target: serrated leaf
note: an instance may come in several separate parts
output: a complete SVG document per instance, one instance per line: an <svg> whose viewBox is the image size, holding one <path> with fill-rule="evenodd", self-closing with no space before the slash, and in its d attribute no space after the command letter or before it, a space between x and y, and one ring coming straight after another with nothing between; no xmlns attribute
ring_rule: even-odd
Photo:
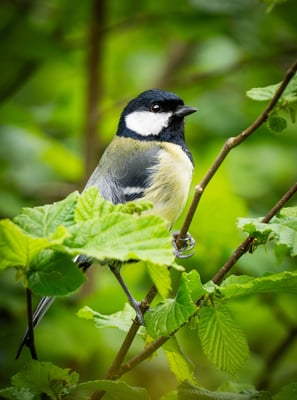
<svg viewBox="0 0 297 400"><path fill-rule="evenodd" d="M30 270L28 270L27 275L28 286L35 294L43 296L48 296L65 295L78 289L86 279L82 271L78 268L77 264L73 262L71 257L66 254L60 253L50 250L45 250L40 253L33 259Z"/></svg>
<svg viewBox="0 0 297 400"><path fill-rule="evenodd" d="M171 279L169 270L167 266L155 264L148 262L145 263L145 264L149 274L153 282L157 288L158 292L163 299L165 299L168 295L168 294L171 289Z"/></svg>
<svg viewBox="0 0 297 400"><path fill-rule="evenodd" d="M64 239L64 236L51 242L45 238L32 237L32 236L23 232L21 228L8 219L0 221L0 270L9 267L22 267L25 269L29 267L32 261L37 255L42 250L61 243Z"/></svg>
<svg viewBox="0 0 297 400"><path fill-rule="evenodd" d="M110 315L106 315L99 312L93 310L89 307L85 306L78 311L77 315L81 318L94 321L97 328L115 328L119 329L124 332L126 332L131 328L131 323L135 318L135 311L130 305L126 303L124 309L121 311L114 313ZM141 330L137 333L142 334Z"/></svg>
<svg viewBox="0 0 297 400"><path fill-rule="evenodd" d="M22 371L13 376L11 380L13 386L9 388L0 391L1 396L9 399L24 400L31 400L45 396L51 398L58 398L66 396L71 392L78 382L78 374L68 369L62 369L48 362L44 362L32 361L30 364L26 365Z"/></svg>
<svg viewBox="0 0 297 400"><path fill-rule="evenodd" d="M243 275L241 276L235 276L233 275L224 280L221 285L219 291L227 298L232 298L237 297L257 294L262 293L288 293L297 294L297 271L283 271L283 272L272 274L265 274L264 276L255 278L248 276Z"/></svg>
<svg viewBox="0 0 297 400"><path fill-rule="evenodd" d="M60 225L68 227L74 224L74 213L76 202L77 202L78 192L73 192L63 200L55 203L33 208L24 208L20 214L14 218L14 222L20 226L24 231L34 236L41 237L51 237L57 230Z"/></svg>
<svg viewBox="0 0 297 400"><path fill-rule="evenodd" d="M136 201L132 201L125 203L116 205L116 211L117 211L129 214L135 214L139 215L143 212L147 211L153 208L153 203L148 201L144 199L140 199Z"/></svg>
<svg viewBox="0 0 297 400"><path fill-rule="evenodd" d="M201 295L205 292L201 284L197 271L192 271L189 273L182 273L180 284L175 299L167 299L165 302L161 303L154 309L149 310L145 315L145 325L151 337L168 336L179 328L188 321L194 315L197 310L195 303L196 297Z"/></svg>
<svg viewBox="0 0 297 400"><path fill-rule="evenodd" d="M265 243L268 239L274 239L276 244L285 246L288 250L291 256L297 256L297 228L296 207L293 207L290 212L287 207L284 212L280 212L279 217L274 217L270 223L262 223L260 218L255 219L251 218L243 218L239 219L238 224L239 228L248 233L259 240L260 243Z"/></svg>
<svg viewBox="0 0 297 400"><path fill-rule="evenodd" d="M144 389L139 387L133 387L119 380L115 381L109 380L97 380L93 381L86 382L79 384L75 390L72 394L73 398L79 399L86 398L91 398L92 393L96 391L102 391L106 392L103 399L110 400L128 399L131 400L149 400L148 392Z"/></svg>
<svg viewBox="0 0 297 400"><path fill-rule="evenodd" d="M77 201L77 205L75 209L75 222L87 221L91 219L100 217L102 215L107 214L115 210L115 206L111 202L105 201L99 193L98 188L93 186L83 192L81 196L79 196Z"/></svg>
<svg viewBox="0 0 297 400"><path fill-rule="evenodd" d="M216 306L203 306L199 314L199 337L201 341L203 351L209 359L212 362L222 371L235 375L237 372L244 364L247 359L249 352L246 339L238 325L235 321L229 309L225 305L221 304Z"/></svg>
<svg viewBox="0 0 297 400"><path fill-rule="evenodd" d="M194 383L195 379L193 373L190 362L183 353L175 337L172 337L164 344L163 349L165 351L171 372L175 375L176 379L180 382L186 381Z"/></svg>
<svg viewBox="0 0 297 400"><path fill-rule="evenodd" d="M115 205L108 201L104 199L99 192L97 187L93 186L86 189L78 199L77 204L75 211L75 218L76 222L85 221L95 218L103 217L108 214L115 212L119 212L127 214L136 214L140 215L142 212L152 208L152 204L149 202L144 200L140 200L136 202L128 202L123 204L119 204Z"/></svg>
<svg viewBox="0 0 297 400"><path fill-rule="evenodd" d="M112 213L99 219L81 222L71 227L70 231L73 235L64 242L72 254L82 254L99 260L114 259L122 261L132 260L131 259L155 262L156 263L170 265L174 259L171 242L171 237L164 222L161 218L154 216L138 216L123 214Z"/></svg>
<svg viewBox="0 0 297 400"><path fill-rule="evenodd" d="M192 384L188 382L183 382L178 389L178 399L181 400L272 400L271 394L266 391L258 391L254 390L246 391L243 393L226 392L218 391L211 391Z"/></svg>

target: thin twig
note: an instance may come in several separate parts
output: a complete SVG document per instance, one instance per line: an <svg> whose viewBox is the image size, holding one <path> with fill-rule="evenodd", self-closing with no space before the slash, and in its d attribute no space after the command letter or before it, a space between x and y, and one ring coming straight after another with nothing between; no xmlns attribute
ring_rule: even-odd
<svg viewBox="0 0 297 400"><path fill-rule="evenodd" d="M115 371L119 368L125 357L136 335L140 325L137 319L135 319L132 324L123 342L121 347L118 352L110 368L107 372L104 377L106 379L112 379ZM156 285L153 285L148 292L145 298L141 303L145 305L144 310L143 308L143 313L145 313L148 307L157 293Z"/></svg>
<svg viewBox="0 0 297 400"><path fill-rule="evenodd" d="M104 376L104 379L116 380L118 376L118 371L121 369L121 365L129 350L134 340L140 326L139 321L135 318L114 360L111 366ZM153 300L157 293L157 289L155 285L153 285L148 292L145 297L140 306L144 314L146 312L149 306ZM100 400L104 395L106 391L96 391L91 395L91 400Z"/></svg>
<svg viewBox="0 0 297 400"><path fill-rule="evenodd" d="M178 247L183 243L177 239L185 238L191 224L201 198L204 191L208 184L215 174L231 150L243 142L257 130L267 119L270 113L278 101L291 80L297 71L297 59L288 70L283 80L275 94L267 106L262 113L250 126L235 137L231 137L226 141L215 160L200 183L196 186L194 196L176 241L177 247Z"/></svg>
<svg viewBox="0 0 297 400"><path fill-rule="evenodd" d="M254 239L253 237L249 236L239 245L232 255L216 274L213 276L212 281L216 284L218 284L232 267L238 260L244 254L248 251ZM267 223L270 221L272 217L276 215L277 213L285 204L297 191L297 181L282 197L275 205L265 216L260 222Z"/></svg>
<svg viewBox="0 0 297 400"><path fill-rule="evenodd" d="M31 356L33 360L37 360L37 354L35 346L34 335L34 329L33 320L32 315L33 317L32 300L32 295L31 291L28 287L26 290L27 316L28 326L28 340L26 344L30 350Z"/></svg>

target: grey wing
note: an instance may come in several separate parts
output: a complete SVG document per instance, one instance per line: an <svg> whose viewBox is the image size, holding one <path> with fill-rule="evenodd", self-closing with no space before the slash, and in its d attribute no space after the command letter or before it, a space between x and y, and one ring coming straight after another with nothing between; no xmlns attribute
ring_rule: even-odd
<svg viewBox="0 0 297 400"><path fill-rule="evenodd" d="M123 203L143 197L146 188L150 185L152 174L156 169L159 162L160 147L152 144L152 142L142 142L141 146L128 141L124 149L122 144L122 152L111 144L107 150L103 155L97 167L91 176L85 188L92 186L97 186L99 191L104 198L115 204L119 203ZM125 139L119 137L120 141Z"/></svg>

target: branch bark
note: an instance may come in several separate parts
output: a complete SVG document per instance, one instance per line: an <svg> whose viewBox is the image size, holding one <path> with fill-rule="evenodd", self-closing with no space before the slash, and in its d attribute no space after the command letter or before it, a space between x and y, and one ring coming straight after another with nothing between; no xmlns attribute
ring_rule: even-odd
<svg viewBox="0 0 297 400"><path fill-rule="evenodd" d="M88 78L87 87L87 103L85 129L85 180L88 178L94 169L98 161L98 154L102 153L102 145L98 139L97 134L98 125L100 120L99 105L102 95L103 90L102 65L102 59L103 51L102 49L104 36L103 29L105 18L105 0L93 0L91 12L91 17L88 44L87 67L87 74Z"/></svg>

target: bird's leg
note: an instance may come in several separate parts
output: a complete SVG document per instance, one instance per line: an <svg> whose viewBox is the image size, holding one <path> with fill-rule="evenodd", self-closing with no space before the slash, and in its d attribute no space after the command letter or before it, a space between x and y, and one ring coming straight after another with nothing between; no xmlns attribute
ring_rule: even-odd
<svg viewBox="0 0 297 400"><path fill-rule="evenodd" d="M175 232L172 234L173 238L172 242L174 250L174 255L178 258L187 258L191 257L194 253L193 249L195 245L195 241L193 237L192 237L188 231L184 238L179 236L179 232Z"/></svg>
<svg viewBox="0 0 297 400"><path fill-rule="evenodd" d="M111 270L121 286L125 293L131 305L134 309L135 310L137 319L140 325L144 325L144 321L143 314L141 310L139 302L133 297L123 279L120 271L120 267L116 266L117 267L111 266L110 265L110 270Z"/></svg>

